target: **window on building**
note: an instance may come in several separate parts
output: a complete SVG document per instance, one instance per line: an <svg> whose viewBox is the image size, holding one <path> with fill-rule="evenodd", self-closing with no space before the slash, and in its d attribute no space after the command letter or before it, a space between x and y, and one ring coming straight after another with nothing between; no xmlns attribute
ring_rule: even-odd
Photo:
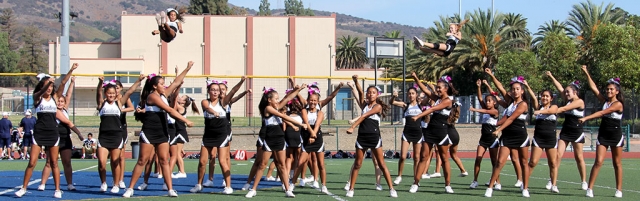
<svg viewBox="0 0 640 201"><path fill-rule="evenodd" d="M201 94L202 92L202 88L200 87L182 87L184 88L180 88L180 93L189 94Z"/></svg>
<svg viewBox="0 0 640 201"><path fill-rule="evenodd" d="M140 71L104 71L104 75L105 75L104 79L108 81L113 80L118 80L122 83L124 84L131 83L131 84L137 82L135 81L139 78L138 76L140 75ZM133 75L131 76L106 76L109 75L116 75L114 74L123 75Z"/></svg>

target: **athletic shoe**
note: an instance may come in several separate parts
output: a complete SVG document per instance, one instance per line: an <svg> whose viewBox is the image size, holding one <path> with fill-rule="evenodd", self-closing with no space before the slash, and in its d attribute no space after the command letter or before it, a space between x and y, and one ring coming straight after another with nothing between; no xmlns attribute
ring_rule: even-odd
<svg viewBox="0 0 640 201"><path fill-rule="evenodd" d="M247 183L245 184L244 184L241 190L246 191L244 190L249 190L250 189L250 185L251 184Z"/></svg>
<svg viewBox="0 0 640 201"><path fill-rule="evenodd" d="M451 194L455 193L454 192L451 187L452 186L446 186L445 188L445 192Z"/></svg>
<svg viewBox="0 0 640 201"><path fill-rule="evenodd" d="M150 177L157 178L157 176L160 174L156 173L153 173L153 171L150 175Z"/></svg>
<svg viewBox="0 0 640 201"><path fill-rule="evenodd" d="M587 190L588 188L588 183L587 182L583 182L582 181L581 186L583 190Z"/></svg>
<svg viewBox="0 0 640 201"><path fill-rule="evenodd" d="M202 184L202 186L207 187L213 187L214 185L212 180L208 180Z"/></svg>
<svg viewBox="0 0 640 201"><path fill-rule="evenodd" d="M382 191L383 189L383 188L380 184L376 184L376 188L375 189L379 191Z"/></svg>
<svg viewBox="0 0 640 201"><path fill-rule="evenodd" d="M163 184L162 189L162 190L166 190L164 191L169 190L167 185L165 184L167 183Z"/></svg>
<svg viewBox="0 0 640 201"><path fill-rule="evenodd" d="M401 183L402 179L402 178L403 177L400 176L396 177L396 179L392 182L396 185L397 185Z"/></svg>
<svg viewBox="0 0 640 201"><path fill-rule="evenodd" d="M266 178L266 181L276 181L276 178L272 176L270 176Z"/></svg>
<svg viewBox="0 0 640 201"><path fill-rule="evenodd" d="M100 192L106 192L108 187L106 183L102 183L100 187Z"/></svg>
<svg viewBox="0 0 640 201"><path fill-rule="evenodd" d="M305 179L300 179L299 181L299 185L300 187L304 187L306 184Z"/></svg>
<svg viewBox="0 0 640 201"><path fill-rule="evenodd" d="M279 182L281 181L279 177L276 177L276 181Z"/></svg>
<svg viewBox="0 0 640 201"><path fill-rule="evenodd" d="M68 184L67 186L67 190L71 191L75 191L76 189L74 185L72 184Z"/></svg>
<svg viewBox="0 0 640 201"><path fill-rule="evenodd" d="M312 176L302 179L306 182L304 183L310 183L316 180L315 179L313 176Z"/></svg>
<svg viewBox="0 0 640 201"><path fill-rule="evenodd" d="M555 193L559 193L558 187L556 186L552 186L551 191Z"/></svg>
<svg viewBox="0 0 640 201"><path fill-rule="evenodd" d="M225 187L223 191L221 192L224 194L232 194L233 192L233 188L229 187Z"/></svg>
<svg viewBox="0 0 640 201"><path fill-rule="evenodd" d="M156 19L158 26L161 26L162 24L162 18L160 14L161 13L157 13L155 19L156 17Z"/></svg>
<svg viewBox="0 0 640 201"><path fill-rule="evenodd" d="M416 193L419 187L418 185L414 184L412 184L409 191L411 193Z"/></svg>
<svg viewBox="0 0 640 201"><path fill-rule="evenodd" d="M487 188L484 195L486 197L492 197L492 195L493 189L489 188Z"/></svg>
<svg viewBox="0 0 640 201"><path fill-rule="evenodd" d="M622 192L620 190L616 190L616 191L614 196L618 198L622 198Z"/></svg>
<svg viewBox="0 0 640 201"><path fill-rule="evenodd" d="M428 173L426 174L422 174L421 178L424 179L430 179L431 177Z"/></svg>
<svg viewBox="0 0 640 201"><path fill-rule="evenodd" d="M293 191L295 188L295 184L293 183L289 183L289 191Z"/></svg>
<svg viewBox="0 0 640 201"><path fill-rule="evenodd" d="M128 188L123 195L123 197L129 198L130 197L134 194L134 190L132 188Z"/></svg>
<svg viewBox="0 0 640 201"><path fill-rule="evenodd" d="M494 184L494 188L492 189L497 190L501 190L502 188L501 189L501 184L497 183L498 184Z"/></svg>
<svg viewBox="0 0 640 201"><path fill-rule="evenodd" d="M178 195L176 191L172 189L170 190L168 190L168 196L171 197L178 197Z"/></svg>
<svg viewBox="0 0 640 201"><path fill-rule="evenodd" d="M490 185L490 181L489 181L485 183L485 186L489 186Z"/></svg>
<svg viewBox="0 0 640 201"><path fill-rule="evenodd" d="M593 190L591 189L587 189L586 192L586 197L594 197Z"/></svg>
<svg viewBox="0 0 640 201"><path fill-rule="evenodd" d="M255 197L257 193L256 192L256 191L252 189L250 190L249 190L247 194L245 196L246 198L250 198Z"/></svg>
<svg viewBox="0 0 640 201"><path fill-rule="evenodd" d="M424 46L424 42L420 39L418 37L414 36L413 38L414 44L417 50L418 49L419 49Z"/></svg>
<svg viewBox="0 0 640 201"><path fill-rule="evenodd" d="M23 196L25 193L26 195L27 190L26 192L26 188L20 188L19 190L15 192L16 197L20 197L19 198Z"/></svg>
<svg viewBox="0 0 640 201"><path fill-rule="evenodd" d="M56 198L62 198L62 196L63 192L60 190L56 190L54 193L53 197Z"/></svg>
<svg viewBox="0 0 640 201"><path fill-rule="evenodd" d="M13 157L9 157L8 160L10 161L15 159Z"/></svg>
<svg viewBox="0 0 640 201"><path fill-rule="evenodd" d="M40 184L37 189L39 191L44 191L46 187L45 188L45 184Z"/></svg>
<svg viewBox="0 0 640 201"><path fill-rule="evenodd" d="M548 180L548 182L545 187L548 191L549 190L551 189L553 185L551 181L552 180Z"/></svg>
<svg viewBox="0 0 640 201"><path fill-rule="evenodd" d="M285 194L286 197L295 198L295 195L294 195L292 190L288 190L290 191L286 191Z"/></svg>
<svg viewBox="0 0 640 201"><path fill-rule="evenodd" d="M227 181L223 180L221 186L222 187L226 187L226 182Z"/></svg>
<svg viewBox="0 0 640 201"><path fill-rule="evenodd" d="M119 193L120 188L118 186L114 185L111 190L110 192L116 194L114 193Z"/></svg>
<svg viewBox="0 0 640 201"><path fill-rule="evenodd" d="M326 186L322 186L321 191L321 192L326 194L327 192L328 194L328 190Z"/></svg>
<svg viewBox="0 0 640 201"><path fill-rule="evenodd" d="M287 191L286 190L285 184L282 184L281 186L283 191Z"/></svg>
<svg viewBox="0 0 640 201"><path fill-rule="evenodd" d="M429 176L432 178L437 178L441 177L441 174L438 172L434 173Z"/></svg>
<svg viewBox="0 0 640 201"><path fill-rule="evenodd" d="M126 187L126 183L125 185L124 181L120 181L119 184L119 188L125 189Z"/></svg>
<svg viewBox="0 0 640 201"><path fill-rule="evenodd" d="M522 196L527 198L531 197L530 196L528 189L524 189L522 192Z"/></svg>
<svg viewBox="0 0 640 201"><path fill-rule="evenodd" d="M165 12L163 11L160 12L161 18L161 22L163 26L165 24L167 20L166 21L167 16Z"/></svg>
<svg viewBox="0 0 640 201"><path fill-rule="evenodd" d="M390 197L397 198L398 196L398 195L395 189L391 189L390 192Z"/></svg>
<svg viewBox="0 0 640 201"><path fill-rule="evenodd" d="M195 187L194 187L191 189L190 190L191 193L197 193L201 192L203 188L202 185L198 184L196 184Z"/></svg>
<svg viewBox="0 0 640 201"><path fill-rule="evenodd" d="M344 188L345 191L349 191L350 189L350 182L347 182Z"/></svg>
<svg viewBox="0 0 640 201"><path fill-rule="evenodd" d="M353 197L354 195L354 191L352 190L348 190L345 196L348 197Z"/></svg>
<svg viewBox="0 0 640 201"><path fill-rule="evenodd" d="M520 187L521 193L524 189L524 186L522 184Z"/></svg>
<svg viewBox="0 0 640 201"><path fill-rule="evenodd" d="M458 176L461 177L465 177L469 175L468 172L467 173L466 171L462 173Z"/></svg>
<svg viewBox="0 0 640 201"><path fill-rule="evenodd" d="M180 172L178 173L177 173L173 175L172 174L172 178L178 179L179 178L187 178L187 174L186 173L182 173Z"/></svg>
<svg viewBox="0 0 640 201"><path fill-rule="evenodd" d="M523 182L519 180L513 185L516 187L521 187L523 183L521 183Z"/></svg>
<svg viewBox="0 0 640 201"><path fill-rule="evenodd" d="M144 183L142 183L142 184L138 186L138 189L142 191L146 190L148 186L148 184Z"/></svg>
<svg viewBox="0 0 640 201"><path fill-rule="evenodd" d="M316 188L320 188L319 182L315 181L313 181L312 186L312 187L318 189Z"/></svg>
<svg viewBox="0 0 640 201"><path fill-rule="evenodd" d="M478 182L477 181L473 181L471 185L470 186L471 189L473 189L477 188L478 184Z"/></svg>

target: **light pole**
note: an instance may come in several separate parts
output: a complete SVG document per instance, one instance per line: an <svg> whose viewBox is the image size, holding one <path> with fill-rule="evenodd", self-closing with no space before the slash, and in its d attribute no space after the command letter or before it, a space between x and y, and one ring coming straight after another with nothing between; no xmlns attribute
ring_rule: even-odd
<svg viewBox="0 0 640 201"><path fill-rule="evenodd" d="M332 45L331 43L328 45L329 49L329 73L328 84L328 88L327 88L330 94L332 91L331 83L332 69L332 60L333 54L332 49ZM328 118L327 117L328 123L329 126L331 121L332 116L332 112L333 108L332 102L331 100L328 104L329 106L327 110Z"/></svg>

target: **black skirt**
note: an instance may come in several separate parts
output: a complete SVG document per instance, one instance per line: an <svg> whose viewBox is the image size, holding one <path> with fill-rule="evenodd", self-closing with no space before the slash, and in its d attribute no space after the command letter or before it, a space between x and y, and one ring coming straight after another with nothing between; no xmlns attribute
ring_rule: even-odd
<svg viewBox="0 0 640 201"><path fill-rule="evenodd" d="M224 118L205 118L205 133L202 139L202 146L209 147L227 147L230 139L231 133L228 126L227 127L228 121Z"/></svg>
<svg viewBox="0 0 640 201"><path fill-rule="evenodd" d="M613 118L603 117L602 119L597 138L597 144L612 147L620 147L624 146L624 137L622 134L621 121Z"/></svg>
<svg viewBox="0 0 640 201"><path fill-rule="evenodd" d="M164 112L146 112L144 115L143 125L142 126L142 130L140 134L140 142L142 143L153 144L168 143L169 141L167 114Z"/></svg>
<svg viewBox="0 0 640 201"><path fill-rule="evenodd" d="M40 146L50 147L53 146L58 146L60 138L58 129L58 125L55 117L55 113L47 113L41 112L43 113L37 113L37 119L36 123L34 127L33 138L33 144Z"/></svg>
<svg viewBox="0 0 640 201"><path fill-rule="evenodd" d="M402 135L402 140L408 142L417 143L421 143L423 140L423 135L421 125L421 121L423 120L414 121L412 117L411 116L407 116L406 118L405 116L405 124L404 129Z"/></svg>
<svg viewBox="0 0 640 201"><path fill-rule="evenodd" d="M532 142L533 146L539 147L542 148L557 148L557 140L555 127L556 123L555 121L543 120L537 120L536 123L534 134Z"/></svg>
<svg viewBox="0 0 640 201"><path fill-rule="evenodd" d="M189 139L188 134L186 129L186 125L182 122L177 121L175 124L176 130L175 138L173 138L170 144L172 145L179 144L183 144L189 142Z"/></svg>
<svg viewBox="0 0 640 201"><path fill-rule="evenodd" d="M313 143L309 143L310 133L308 130L304 130L303 132L302 130L303 146L303 151L310 153L313 152L323 152L325 144L324 143L321 130L320 129L316 135L316 139ZM315 128L315 125L311 125L310 128Z"/></svg>
<svg viewBox="0 0 640 201"><path fill-rule="evenodd" d="M496 129L497 128L493 125L489 124L482 124L481 137L479 141L478 145L483 147L486 149L491 148L495 148L499 145L499 141L498 138L494 137L493 133Z"/></svg>
<svg viewBox="0 0 640 201"><path fill-rule="evenodd" d="M451 125L450 127L449 125L448 132L449 138L451 139L451 143L453 146L457 146L458 145L460 141L460 137L459 134L453 125Z"/></svg>
<svg viewBox="0 0 640 201"><path fill-rule="evenodd" d="M265 137L263 141L263 150L268 152L275 151L280 151L285 150L286 146L285 138L284 136L284 132L282 128L282 125L270 125L265 127Z"/></svg>
<svg viewBox="0 0 640 201"><path fill-rule="evenodd" d="M302 145L302 141L301 132L302 128L298 127L299 131L295 131L294 127L287 125L287 127L285 131L285 140L288 148L300 148Z"/></svg>
<svg viewBox="0 0 640 201"><path fill-rule="evenodd" d="M500 139L501 146L512 148L517 148L526 147L530 146L529 136L528 136L524 121L524 120L515 119L507 128L505 128L502 132Z"/></svg>

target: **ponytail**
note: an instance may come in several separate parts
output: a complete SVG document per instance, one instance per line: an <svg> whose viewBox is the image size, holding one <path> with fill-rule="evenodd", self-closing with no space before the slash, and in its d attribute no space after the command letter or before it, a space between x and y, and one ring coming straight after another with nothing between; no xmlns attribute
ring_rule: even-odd
<svg viewBox="0 0 640 201"><path fill-rule="evenodd" d="M390 106L385 103L378 97L378 99L377 97L375 101L377 105L378 104L382 107L381 112L381 116L384 118L386 116L387 112L390 108Z"/></svg>
<svg viewBox="0 0 640 201"><path fill-rule="evenodd" d="M460 105L457 101L453 100L454 101L452 104L452 109L450 113L447 121L449 125L453 125L452 126L456 124L460 116Z"/></svg>
<svg viewBox="0 0 640 201"><path fill-rule="evenodd" d="M186 110L186 107L190 107L188 106L191 105L191 109L193 113L200 114L199 110L196 103L195 105L193 102L194 101L195 101L194 99L186 95L185 94L186 98L184 106Z"/></svg>

